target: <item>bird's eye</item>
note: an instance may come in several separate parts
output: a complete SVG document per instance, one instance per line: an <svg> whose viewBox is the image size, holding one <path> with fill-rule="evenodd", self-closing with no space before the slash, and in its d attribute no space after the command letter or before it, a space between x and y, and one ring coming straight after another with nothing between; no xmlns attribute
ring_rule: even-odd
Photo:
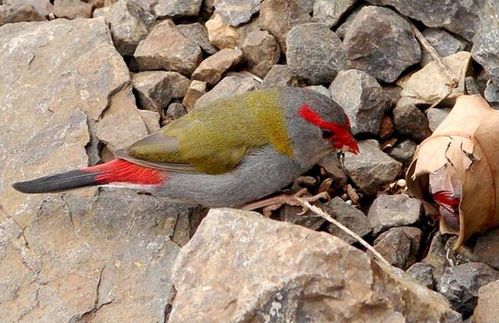
<svg viewBox="0 0 499 323"><path fill-rule="evenodd" d="M332 137L333 133L330 131L326 130L322 130L322 137L325 139L330 139Z"/></svg>

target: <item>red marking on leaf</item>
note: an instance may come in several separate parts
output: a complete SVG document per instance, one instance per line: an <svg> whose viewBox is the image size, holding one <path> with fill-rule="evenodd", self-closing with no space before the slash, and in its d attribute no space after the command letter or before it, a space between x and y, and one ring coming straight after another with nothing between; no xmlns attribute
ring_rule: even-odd
<svg viewBox="0 0 499 323"><path fill-rule="evenodd" d="M96 173L95 179L99 184L118 183L125 183L149 185L154 185L162 183L164 180L164 174L160 171L155 169L142 166L127 161L122 159L116 159L107 163L83 169L83 171Z"/></svg>

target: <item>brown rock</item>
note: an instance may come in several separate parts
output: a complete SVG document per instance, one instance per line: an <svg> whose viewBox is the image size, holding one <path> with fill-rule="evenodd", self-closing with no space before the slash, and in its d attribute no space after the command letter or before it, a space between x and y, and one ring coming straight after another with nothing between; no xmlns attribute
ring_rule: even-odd
<svg viewBox="0 0 499 323"><path fill-rule="evenodd" d="M200 15L199 14L202 2L202 0L158 0L153 9L155 15L161 18L170 18L187 17Z"/></svg>
<svg viewBox="0 0 499 323"><path fill-rule="evenodd" d="M212 55L217 51L209 41L208 34L206 27L199 23L193 23L191 24L183 24L177 25L178 30L186 37L192 40L201 47L202 50L208 54Z"/></svg>
<svg viewBox="0 0 499 323"><path fill-rule="evenodd" d="M233 75L227 76L220 81L217 85L208 92L199 98L199 99L196 103L196 107L199 107L215 100L247 92L256 89L259 83L252 77L245 74L239 73L234 73Z"/></svg>
<svg viewBox="0 0 499 323"><path fill-rule="evenodd" d="M171 20L165 20L153 28L147 38L140 42L134 54L134 56L141 70L147 70L162 69L179 72L185 75L190 76L202 59L202 54L201 50L197 44L191 40L187 38L179 31Z"/></svg>
<svg viewBox="0 0 499 323"><path fill-rule="evenodd" d="M185 108L181 103L175 102L176 103L171 103L168 107L167 112L167 116L172 120L178 119L179 118L185 115L187 112Z"/></svg>
<svg viewBox="0 0 499 323"><path fill-rule="evenodd" d="M279 61L280 55L280 49L274 37L268 31L255 30L248 34L242 46L243 55L248 65L248 70L252 73L262 78L266 75L269 70Z"/></svg>
<svg viewBox="0 0 499 323"><path fill-rule="evenodd" d="M263 80L262 84L259 86L262 88L276 87L293 86L297 86L303 82L297 74L287 65L282 65L276 64L270 69Z"/></svg>
<svg viewBox="0 0 499 323"><path fill-rule="evenodd" d="M201 62L201 63L192 74L192 78L195 80L203 81L207 83L212 86L216 84L221 79L223 74L230 69L238 65L242 61L243 55L242 51L237 49L223 49L218 52Z"/></svg>
<svg viewBox="0 0 499 323"><path fill-rule="evenodd" d="M159 112L168 105L172 96L172 87L169 79L167 78L168 72L160 71L149 71L137 73L133 76L132 83L135 90L138 94L139 102L139 106L143 109Z"/></svg>
<svg viewBox="0 0 499 323"><path fill-rule="evenodd" d="M146 127L148 135L159 130L160 128L160 115L158 112L146 110L140 110L139 108L138 112L142 119Z"/></svg>
<svg viewBox="0 0 499 323"><path fill-rule="evenodd" d="M241 37L239 32L236 28L231 26L224 21L221 15L215 13L211 18L211 19L207 21L205 25L207 29L209 40L212 45L220 49L227 48L235 48L239 42Z"/></svg>
<svg viewBox="0 0 499 323"><path fill-rule="evenodd" d="M319 322L386 321L437 321L460 322L460 315L452 311L443 297L404 277L404 273L380 265L369 258L366 254L334 237L298 226L266 219L256 213L227 209L212 209L203 221L192 239L184 246L173 268L173 280L177 294L173 300L169 320L173 322L189 321L194 317L201 322L258 322L268 320L279 322L298 322L311 320Z"/></svg>
<svg viewBox="0 0 499 323"><path fill-rule="evenodd" d="M316 0L314 4L313 13L313 18L326 25L330 28L334 26L339 22L342 17L357 1L355 0L341 0L337 1L323 0Z"/></svg>
<svg viewBox="0 0 499 323"><path fill-rule="evenodd" d="M194 108L195 105L198 99L206 93L206 86L207 86L206 82L195 80L193 80L190 85L182 102L183 106L189 111Z"/></svg>
<svg viewBox="0 0 499 323"><path fill-rule="evenodd" d="M41 16L46 17L53 11L53 1L49 0L3 0L1 1L0 2L4 5L12 6L19 5L27 5L33 7L36 12Z"/></svg>
<svg viewBox="0 0 499 323"><path fill-rule="evenodd" d="M17 4L13 4L11 5L0 5L0 26L1 26L7 23L25 22L32 21L42 21L47 19L38 13L31 5Z"/></svg>
<svg viewBox="0 0 499 323"><path fill-rule="evenodd" d="M169 82L171 88L171 92L172 98L180 98L184 97L191 82L188 78L177 72L172 72L168 71L165 75Z"/></svg>
<svg viewBox="0 0 499 323"><path fill-rule="evenodd" d="M413 227L395 227L379 235L374 242L374 247L391 265L405 270L410 266L415 263L418 251L419 251L422 233L420 229Z"/></svg>
<svg viewBox="0 0 499 323"><path fill-rule="evenodd" d="M478 292L478 298L477 305L474 311L473 322L478 323L487 323L496 321L499 316L499 281L495 281L488 284L480 288Z"/></svg>
<svg viewBox="0 0 499 323"><path fill-rule="evenodd" d="M76 18L90 18L92 15L92 4L88 3L78 0L55 0L54 3L53 12L56 17L61 18L75 19Z"/></svg>
<svg viewBox="0 0 499 323"><path fill-rule="evenodd" d="M219 13L229 25L233 26L237 26L241 24L245 23L251 20L252 15L258 12L261 0L216 0L214 4L217 13Z"/></svg>
<svg viewBox="0 0 499 323"><path fill-rule="evenodd" d="M494 268L499 270L499 228L497 229L491 230L480 235L477 239L473 254L474 254L474 258L478 261L486 263Z"/></svg>

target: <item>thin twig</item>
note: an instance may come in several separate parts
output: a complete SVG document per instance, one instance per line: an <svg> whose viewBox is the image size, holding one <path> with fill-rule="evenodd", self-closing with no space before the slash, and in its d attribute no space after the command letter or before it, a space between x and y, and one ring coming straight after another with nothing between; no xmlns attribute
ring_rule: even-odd
<svg viewBox="0 0 499 323"><path fill-rule="evenodd" d="M376 258L377 258L386 265L391 267L391 265L388 261L384 259L382 255L378 252L362 238L352 231L336 220L330 215L321 209L317 207L312 205L307 201L298 197L297 199L302 205L310 210L317 215L318 215L337 226L338 227L353 238L360 243L367 249L374 254Z"/></svg>

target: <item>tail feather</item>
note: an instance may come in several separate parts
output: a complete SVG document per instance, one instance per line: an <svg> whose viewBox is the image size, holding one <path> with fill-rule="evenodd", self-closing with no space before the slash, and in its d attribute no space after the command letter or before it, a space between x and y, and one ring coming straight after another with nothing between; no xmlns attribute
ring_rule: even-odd
<svg viewBox="0 0 499 323"><path fill-rule="evenodd" d="M74 170L54 175L43 177L28 181L15 183L11 186L17 190L24 193L39 193L58 192L71 189L88 186L101 185L112 183L126 183L144 185L152 185L159 184L164 181L164 176L162 172L158 170L138 165L122 159L116 159L107 163L78 170Z"/></svg>

